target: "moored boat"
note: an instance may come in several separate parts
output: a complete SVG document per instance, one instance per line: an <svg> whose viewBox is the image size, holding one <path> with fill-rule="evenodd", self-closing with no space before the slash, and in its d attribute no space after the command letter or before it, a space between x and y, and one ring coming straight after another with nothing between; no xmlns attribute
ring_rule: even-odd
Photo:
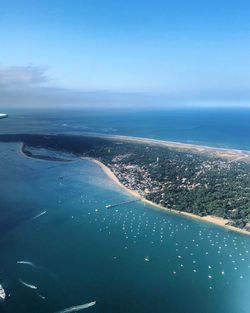
<svg viewBox="0 0 250 313"><path fill-rule="evenodd" d="M0 113L0 119L7 118L8 116L8 115L4 113Z"/></svg>
<svg viewBox="0 0 250 313"><path fill-rule="evenodd" d="M4 289L2 285L0 283L0 298L1 300L5 300L6 296L5 290Z"/></svg>

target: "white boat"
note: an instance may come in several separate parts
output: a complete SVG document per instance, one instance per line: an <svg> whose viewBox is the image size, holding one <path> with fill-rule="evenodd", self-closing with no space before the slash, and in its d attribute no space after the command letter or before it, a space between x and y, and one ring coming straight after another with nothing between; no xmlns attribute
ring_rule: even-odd
<svg viewBox="0 0 250 313"><path fill-rule="evenodd" d="M7 118L9 116L7 114L1 113L0 114L0 119Z"/></svg>
<svg viewBox="0 0 250 313"><path fill-rule="evenodd" d="M6 296L5 290L4 289L2 285L0 283L0 298L1 300L5 300Z"/></svg>

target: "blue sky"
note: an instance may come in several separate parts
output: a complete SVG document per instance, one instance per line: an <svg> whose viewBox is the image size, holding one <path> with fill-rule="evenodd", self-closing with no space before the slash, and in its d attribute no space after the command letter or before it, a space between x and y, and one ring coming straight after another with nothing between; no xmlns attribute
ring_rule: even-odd
<svg viewBox="0 0 250 313"><path fill-rule="evenodd" d="M163 1L133 0L122 1L100 0L48 1L0 0L0 89L3 95L0 100L3 104L15 102L15 96L23 103L33 103L40 96L40 103L59 101L81 104L86 104L90 98L94 104L105 98L107 102L117 101L125 95L126 102L145 103L145 105L176 106L194 105L207 106L227 105L250 106L250 1L218 0L202 1L188 0Z"/></svg>

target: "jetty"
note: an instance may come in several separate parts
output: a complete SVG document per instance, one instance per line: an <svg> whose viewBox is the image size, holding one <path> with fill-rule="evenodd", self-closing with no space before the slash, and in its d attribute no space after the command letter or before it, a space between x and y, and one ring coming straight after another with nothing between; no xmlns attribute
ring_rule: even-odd
<svg viewBox="0 0 250 313"><path fill-rule="evenodd" d="M137 199L123 202L115 204L110 204L105 206L106 209L107 207L107 209L119 206L128 204L136 202L141 201L141 197L140 199Z"/></svg>

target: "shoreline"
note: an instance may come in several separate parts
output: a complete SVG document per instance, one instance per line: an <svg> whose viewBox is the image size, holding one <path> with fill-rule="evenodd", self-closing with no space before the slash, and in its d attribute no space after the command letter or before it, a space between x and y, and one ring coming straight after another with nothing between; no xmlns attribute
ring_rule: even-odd
<svg viewBox="0 0 250 313"><path fill-rule="evenodd" d="M250 162L250 152L236 149L212 147L187 143L175 142L174 141L162 140L148 138L117 135L100 134L94 133L84 133L83 136L87 137L96 138L100 138L112 140L119 140L124 142L128 142L146 144L163 147L189 151L196 153L203 154L208 154L217 157L228 159L232 162L241 161Z"/></svg>
<svg viewBox="0 0 250 313"><path fill-rule="evenodd" d="M74 160L61 160L45 159L44 157L44 159L36 157L30 156L29 156L23 151L24 145L23 141L22 143L21 141L19 148L18 147L17 152L20 156L28 158L34 160L45 162L50 162L67 163L76 162L77 160L78 159Z"/></svg>
<svg viewBox="0 0 250 313"><path fill-rule="evenodd" d="M222 148L195 144L187 143L156 139L149 138L128 136L122 135L113 135L97 133L88 133L84 132L78 135L70 133L66 134L63 133L59 135L72 136L77 136L81 137L105 139L114 141L129 142L133 143L146 144L174 149L201 154L211 155L212 156L227 159L231 162L241 161L244 162L250 162L250 151L243 150L230 148ZM46 135L53 135L57 135L54 133L49 133Z"/></svg>
<svg viewBox="0 0 250 313"><path fill-rule="evenodd" d="M122 184L112 171L104 164L98 160L88 157L80 157L80 159L87 160L97 164L109 178L128 193L137 198L140 198L142 202L149 205L162 211L179 215L198 220L205 222L211 223L229 230L243 234L250 235L249 231L230 225L226 225L228 221L220 217L210 215L203 217L192 213L180 211L173 209L169 209L164 207L159 204L153 202L144 198L137 192L128 188ZM114 139L118 140L148 144L160 145L160 146L191 151L195 151L196 153L217 152L223 152L223 156L215 154L219 157L230 158L232 162L240 160L244 158L250 161L250 154L245 154L239 151L230 150L226 150L228 154L225 154L225 150L214 150L217 148L208 148L200 146L196 146L188 144L176 143L165 141L143 138L120 136L108 136L104 135L99 137L115 140ZM63 161L48 160L44 160L26 155L23 151L24 144L21 142L20 147L18 152L23 156L27 158L43 161L50 161L64 163ZM97 135L95 138L99 138ZM76 160L70 162L76 162ZM233 155L235 157L232 159Z"/></svg>
<svg viewBox="0 0 250 313"><path fill-rule="evenodd" d="M128 188L122 184L111 170L111 169L104 164L100 161L96 159L88 157L81 157L82 160L87 160L92 162L98 165L109 178L121 188L123 189L128 193L135 197L140 198L142 202L163 211L177 215L186 217L190 218L209 223L211 223L229 230L243 234L248 235L250 235L250 232L246 230L233 226L227 225L225 224L229 221L219 217L209 215L204 217L191 213L166 208L149 200L148 200L143 197L137 192Z"/></svg>

